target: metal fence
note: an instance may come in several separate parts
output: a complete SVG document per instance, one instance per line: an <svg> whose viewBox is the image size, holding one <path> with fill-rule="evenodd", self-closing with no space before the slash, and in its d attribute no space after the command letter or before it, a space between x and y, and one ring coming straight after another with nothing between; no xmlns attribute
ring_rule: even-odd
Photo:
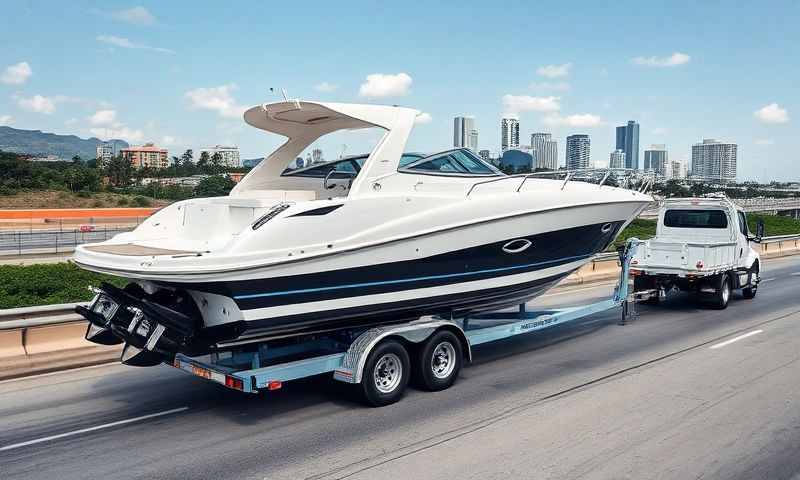
<svg viewBox="0 0 800 480"><path fill-rule="evenodd" d="M35 229L23 231L0 232L0 255L47 254L56 254L73 251L75 246L85 243L98 242L109 239L120 233L131 231L134 227L97 227L91 230L82 231L81 229Z"/></svg>

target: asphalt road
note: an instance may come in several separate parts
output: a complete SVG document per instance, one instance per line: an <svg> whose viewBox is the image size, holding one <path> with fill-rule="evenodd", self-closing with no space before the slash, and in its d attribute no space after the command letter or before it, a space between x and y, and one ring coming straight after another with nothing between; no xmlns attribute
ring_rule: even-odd
<svg viewBox="0 0 800 480"><path fill-rule="evenodd" d="M656 308L642 306L642 316L633 324L617 326L618 312L597 315L572 324L477 348L474 363L463 370L458 384L446 391L431 394L411 389L402 402L379 410L361 406L349 387L324 377L291 383L279 391L253 396L235 393L165 366L143 369L113 365L0 383L0 479L164 478L189 479L470 478L714 478L771 479L800 478L800 261L797 257L767 261L763 284L755 300L734 299L726 311L705 310L679 296ZM546 304L566 304L597 299L610 289L603 286L560 293L543 299Z"/></svg>

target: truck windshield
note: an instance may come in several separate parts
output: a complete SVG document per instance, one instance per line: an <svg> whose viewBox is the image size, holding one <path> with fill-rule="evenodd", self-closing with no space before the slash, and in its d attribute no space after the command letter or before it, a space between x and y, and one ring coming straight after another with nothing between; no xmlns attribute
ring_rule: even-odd
<svg viewBox="0 0 800 480"><path fill-rule="evenodd" d="M670 209L665 212L664 219L664 224L666 227L679 228L717 228L722 229L728 227L727 217L724 211L720 210L692 210Z"/></svg>

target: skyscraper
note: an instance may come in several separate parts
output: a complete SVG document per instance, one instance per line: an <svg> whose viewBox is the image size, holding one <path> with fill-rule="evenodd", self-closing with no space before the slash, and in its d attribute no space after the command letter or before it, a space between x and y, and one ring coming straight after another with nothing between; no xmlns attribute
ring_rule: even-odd
<svg viewBox="0 0 800 480"><path fill-rule="evenodd" d="M678 160L673 160L669 162L670 166L668 176L671 179L680 179L684 178L684 174L683 163Z"/></svg>
<svg viewBox="0 0 800 480"><path fill-rule="evenodd" d="M703 139L702 143L697 143L692 146L692 157L691 174L693 178L708 181L712 181L724 183L735 182L737 173L737 144L721 142L713 139Z"/></svg>
<svg viewBox="0 0 800 480"><path fill-rule="evenodd" d="M584 134L575 134L567 137L566 142L566 169L585 169L590 167L590 139L588 135Z"/></svg>
<svg viewBox="0 0 800 480"><path fill-rule="evenodd" d="M503 118L501 121L501 150L504 151L511 148L519 148L519 121L514 118Z"/></svg>
<svg viewBox="0 0 800 480"><path fill-rule="evenodd" d="M478 145L478 132L474 124L474 117L468 116L454 117L454 140L453 144L455 148L468 148L477 153Z"/></svg>
<svg viewBox="0 0 800 480"><path fill-rule="evenodd" d="M622 150L625 154L625 168L639 170L639 124L631 120L625 125L616 128L616 150Z"/></svg>
<svg viewBox="0 0 800 480"><path fill-rule="evenodd" d="M668 153L664 144L654 144L644 152L644 170L650 170L661 176L666 176L669 165L668 162Z"/></svg>
<svg viewBox="0 0 800 480"><path fill-rule="evenodd" d="M612 151L610 155L609 168L618 169L625 168L625 152L619 149L618 149L613 152Z"/></svg>
<svg viewBox="0 0 800 480"><path fill-rule="evenodd" d="M536 163L535 168L554 170L558 169L558 153L557 142L553 141L551 133L533 133L531 136L531 146Z"/></svg>

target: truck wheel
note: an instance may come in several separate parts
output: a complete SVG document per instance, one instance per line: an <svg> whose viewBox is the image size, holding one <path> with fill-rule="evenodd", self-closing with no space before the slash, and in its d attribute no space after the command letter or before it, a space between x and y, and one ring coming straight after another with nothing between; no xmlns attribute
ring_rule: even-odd
<svg viewBox="0 0 800 480"><path fill-rule="evenodd" d="M422 347L417 358L417 376L422 387L430 391L440 391L448 388L456 381L462 365L463 354L460 340L450 331L444 330L436 333L427 340Z"/></svg>
<svg viewBox="0 0 800 480"><path fill-rule="evenodd" d="M410 362L408 353L402 344L394 340L386 340L375 347L369 356L365 364L361 384L362 392L367 403L376 407L388 405L397 402L402 397L408 384L410 371Z"/></svg>
<svg viewBox="0 0 800 480"><path fill-rule="evenodd" d="M757 280L755 284L752 282L757 279L759 274L758 266L756 264L749 274L749 286L742 289L743 298L748 299L753 299L756 295L758 287Z"/></svg>
<svg viewBox="0 0 800 480"><path fill-rule="evenodd" d="M724 309L727 307L731 294L731 282L728 273L720 274L716 281L716 289L711 304L714 309Z"/></svg>

